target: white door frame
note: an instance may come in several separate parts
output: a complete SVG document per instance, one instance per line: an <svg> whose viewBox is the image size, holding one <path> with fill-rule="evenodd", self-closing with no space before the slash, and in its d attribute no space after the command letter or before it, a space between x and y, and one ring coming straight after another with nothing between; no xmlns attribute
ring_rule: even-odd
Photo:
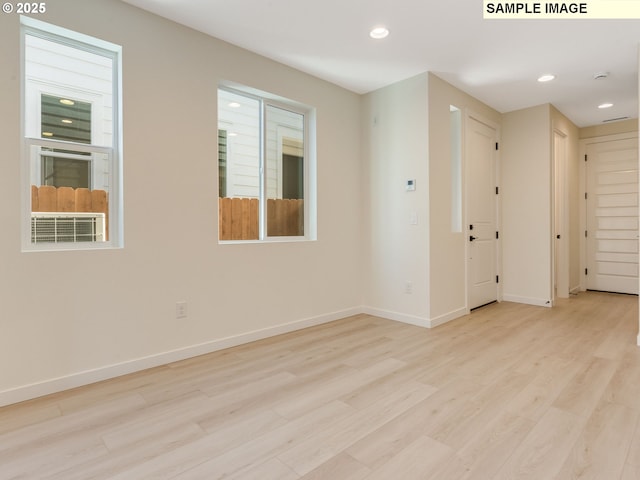
<svg viewBox="0 0 640 480"><path fill-rule="evenodd" d="M552 240L554 248L552 248L553 276L552 287L553 303L556 298L568 298L570 286L569 273L570 264L569 259L569 202L567 176L568 159L567 144L568 134L554 126L553 131L552 160L553 168L553 185L552 196L553 231ZM557 149L559 139L561 139L561 151Z"/></svg>
<svg viewBox="0 0 640 480"><path fill-rule="evenodd" d="M468 156L468 150L467 146L468 138L469 124L472 119L486 125L495 130L496 134L496 141L499 145L501 141L501 132L499 124L476 112L467 108L463 108L463 115L464 120L463 139L462 172L463 170L462 187L464 193L463 230L465 237L465 246L464 250L465 260L465 303L466 311L470 312L470 283L471 281L469 269L469 242L467 238L469 223L468 186L469 184L467 176ZM496 273L500 280L497 285L497 301L501 302L503 298L502 254L501 241L501 234L495 242ZM496 228L498 232L502 232L502 221L501 192L496 195L495 208L495 212ZM497 149L495 157L495 186L501 189L500 147Z"/></svg>
<svg viewBox="0 0 640 480"><path fill-rule="evenodd" d="M586 232L587 228L587 212L585 195L586 193L586 166L585 158L588 146L594 144L602 143L620 140L638 139L638 132L629 132L621 134L606 135L579 140L579 171L580 185L579 189L580 207L580 232ZM583 233L580 237L580 291L586 291L587 283L587 278L585 272L587 265L587 243L586 238ZM637 340L640 346L640 333Z"/></svg>

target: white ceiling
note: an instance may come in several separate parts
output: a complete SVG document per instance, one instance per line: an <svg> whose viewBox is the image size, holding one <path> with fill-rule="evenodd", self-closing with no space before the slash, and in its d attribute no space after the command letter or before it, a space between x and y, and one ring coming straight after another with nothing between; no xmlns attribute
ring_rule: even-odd
<svg viewBox="0 0 640 480"><path fill-rule="evenodd" d="M482 0L124 0L126 2L332 82L358 93L365 93L426 71L430 71L501 112L505 112L550 102L580 127L599 124L606 120L621 117L638 118L638 45L640 41L640 20L482 20ZM367 33L375 25L386 25L391 33L386 40L372 40ZM535 80L543 73L554 73L557 79L543 85ZM609 71L609 76L603 80L593 80L594 74ZM596 106L604 102L615 103L611 109L599 110Z"/></svg>

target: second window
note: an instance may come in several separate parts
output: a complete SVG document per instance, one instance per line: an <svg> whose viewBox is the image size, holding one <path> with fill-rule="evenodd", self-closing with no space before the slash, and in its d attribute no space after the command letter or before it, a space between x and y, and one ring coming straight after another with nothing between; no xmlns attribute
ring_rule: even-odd
<svg viewBox="0 0 640 480"><path fill-rule="evenodd" d="M274 99L233 89L219 88L218 93L218 138L219 240L263 240L287 237L310 238L310 169L308 137L311 109L292 104L283 99Z"/></svg>

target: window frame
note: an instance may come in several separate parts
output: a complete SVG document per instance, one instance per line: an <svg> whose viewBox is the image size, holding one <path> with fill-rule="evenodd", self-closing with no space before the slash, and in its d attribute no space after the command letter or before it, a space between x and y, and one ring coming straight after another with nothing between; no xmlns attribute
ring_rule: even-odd
<svg viewBox="0 0 640 480"><path fill-rule="evenodd" d="M218 86L217 93L221 90L255 100L259 102L259 198L258 239L248 240L221 240L218 227L218 243L225 244L296 242L317 241L317 186L316 163L316 108L270 93L230 82L221 82ZM267 186L268 177L267 160L267 139L268 106L288 111L303 116L303 213L304 219L303 235L297 236L269 236L267 225L267 201L269 197ZM278 163L276 167L278 175L282 175L282 158L278 158ZM220 104L217 110L218 118L217 131L220 130ZM227 169L229 165L228 155L229 148L227 143ZM229 181L229 171L226 172L227 182ZM279 144L276 151L281 153ZM218 185L218 199L220 193Z"/></svg>
<svg viewBox="0 0 640 480"><path fill-rule="evenodd" d="M122 119L122 47L118 45L51 24L25 16L21 16L20 42L21 54L20 58L21 78L20 86L21 108L20 130L21 140L21 247L23 252L62 251L118 249L124 247L123 224L123 185L122 166L123 162ZM30 116L38 114L38 124L41 118L40 99L42 94L60 95L56 92L71 88L67 85L57 85L43 89L40 82L32 82L27 86L26 69L26 39L28 35L107 58L111 61L112 89L112 136L110 145L106 145L102 142L96 144L92 133L92 143L88 144L28 136L27 121ZM32 153L34 147L56 148L101 155L106 155L109 166L109 202L108 206L109 218L108 240L99 242L33 243L31 237L31 186L35 168L32 164ZM90 91L80 92L83 101L89 100L92 95ZM28 100L28 95L38 94L38 101ZM90 167L96 175L93 157ZM63 96L78 97L74 93ZM27 103L31 104L31 110L27 111ZM96 114L92 111L92 125Z"/></svg>

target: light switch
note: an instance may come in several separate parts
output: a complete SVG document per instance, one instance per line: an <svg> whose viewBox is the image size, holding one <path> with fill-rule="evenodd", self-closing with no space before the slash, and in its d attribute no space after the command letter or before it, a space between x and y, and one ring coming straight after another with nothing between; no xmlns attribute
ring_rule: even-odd
<svg viewBox="0 0 640 480"><path fill-rule="evenodd" d="M406 181L406 191L415 191L416 187L416 183L415 179L410 179Z"/></svg>
<svg viewBox="0 0 640 480"><path fill-rule="evenodd" d="M418 217L416 212L411 212L410 215L409 221L410 225L417 225L418 223Z"/></svg>

